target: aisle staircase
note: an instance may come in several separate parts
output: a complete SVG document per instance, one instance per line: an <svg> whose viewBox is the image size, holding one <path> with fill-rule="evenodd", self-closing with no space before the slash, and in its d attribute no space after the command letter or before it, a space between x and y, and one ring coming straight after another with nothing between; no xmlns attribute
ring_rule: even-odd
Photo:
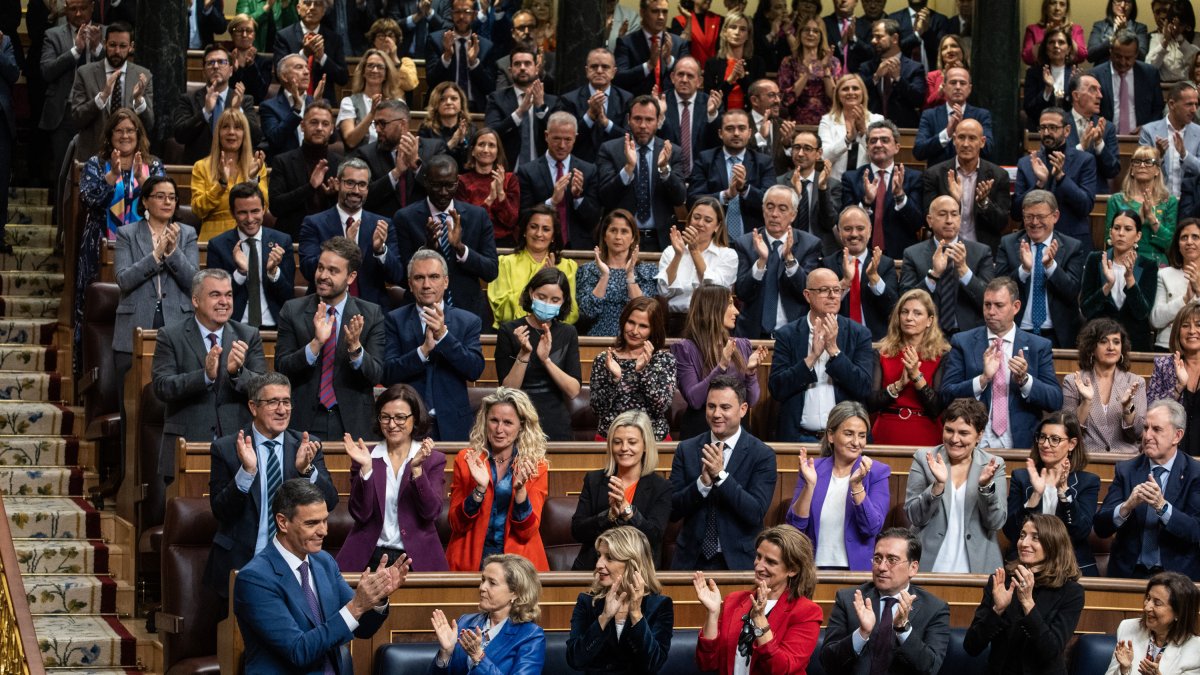
<svg viewBox="0 0 1200 675"><path fill-rule="evenodd" d="M63 403L72 400L69 321L59 328L60 304L71 289L62 272L62 257L54 252L56 230L46 190L15 188L10 196L9 221L7 237L15 252L0 257L0 487L43 662L49 672L109 674L139 672L154 659L155 643L135 636L134 535L131 525L109 512L98 511L84 497L98 481L92 444L78 440L84 424L81 410Z"/></svg>

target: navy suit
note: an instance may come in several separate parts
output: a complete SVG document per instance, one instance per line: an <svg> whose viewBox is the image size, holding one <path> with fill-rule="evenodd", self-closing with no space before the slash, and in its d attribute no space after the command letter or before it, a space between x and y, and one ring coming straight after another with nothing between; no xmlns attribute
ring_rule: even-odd
<svg viewBox="0 0 1200 675"><path fill-rule="evenodd" d="M691 115L691 135L693 172L695 171L694 166L699 160L701 153L705 150L721 145L718 132L720 121L719 115L710 124L707 113L708 95L705 91L697 91L690 105ZM678 102L674 93L665 96L666 106L664 123L657 132L657 136L671 142L673 146L678 146L682 151L682 135Z"/></svg>
<svg viewBox="0 0 1200 675"><path fill-rule="evenodd" d="M559 98L561 109L574 115L578 122L578 134L571 154L586 161L594 163L599 148L603 143L616 138L622 138L626 131L624 127L628 105L633 97L629 92L610 84L605 105L605 114L611 123L611 128L605 128L594 122L590 126L584 118L588 110L588 104L591 94L590 86L586 84L579 88L567 93Z"/></svg>
<svg viewBox="0 0 1200 675"><path fill-rule="evenodd" d="M655 82L653 70L646 72L645 65L650 55L650 46L645 30L639 29L630 32L618 39L614 52L616 72L613 83L634 95L650 94ZM677 63L679 59L687 55L687 44L680 36L664 31L661 39L670 39L672 63ZM664 61L660 70L662 91L669 91L673 89L669 76L670 70Z"/></svg>
<svg viewBox="0 0 1200 675"><path fill-rule="evenodd" d="M952 136L943 146L938 136L946 129L949 116L946 104L940 104L934 107L924 110L921 114L919 126L913 149L913 156L929 165L952 159L957 155ZM986 109L966 104L963 111L963 119L973 119L979 122L983 128L986 141L980 155L985 159L990 159L994 145L991 113Z"/></svg>
<svg viewBox="0 0 1200 675"><path fill-rule="evenodd" d="M1051 320L1057 343L1065 348L1076 343L1080 320L1079 299L1084 264L1087 256L1078 240L1059 234L1056 229L1053 236L1060 244L1055 258L1058 268L1053 274L1046 278L1047 312ZM996 256L996 276L1008 276L1019 284L1022 304L1016 320L1020 326L1026 312L1032 311L1028 299L1033 278L1031 274L1027 280L1021 280L1020 242L1029 239L1022 230L1003 237ZM1031 242L1031 252L1036 250Z"/></svg>
<svg viewBox="0 0 1200 675"><path fill-rule="evenodd" d="M928 591L913 584L907 590L916 597L909 617L912 630L902 642L896 636L881 633L881 624L876 621L873 639L877 637L891 642L890 665L883 672L905 675L938 673L947 651L951 633L949 608L946 602ZM883 606L878 588L869 580L857 587L844 588L837 591L833 608L826 628L825 639L818 657L826 672L850 675L871 675L875 650L865 648L859 653L854 652L852 635L861 627L853 603L856 589L869 604L878 617Z"/></svg>
<svg viewBox="0 0 1200 675"><path fill-rule="evenodd" d="M904 54L921 64L920 47L924 46L926 61L933 70L937 68L937 53L941 39L950 29L948 20L946 16L930 8L928 21L924 33L919 36L915 32L912 18L909 8L905 8L890 14L888 18L895 20L899 25L899 33L901 41L901 49Z"/></svg>
<svg viewBox="0 0 1200 675"><path fill-rule="evenodd" d="M662 138L653 138L649 154L651 190L651 209L655 227L656 242L648 242L644 232L641 245L643 251L658 251L670 244L669 231L675 217L674 208L684 204L687 197L687 188L683 176L682 150L672 142L669 175L664 179L656 167L657 159L664 145ZM624 183L620 175L625 165L625 147L623 138L617 138L602 145L596 162L600 179L600 198L607 210L623 208L637 216L636 172L628 184Z"/></svg>
<svg viewBox="0 0 1200 675"><path fill-rule="evenodd" d="M743 303L737 319L736 335L750 339L768 339L772 334L763 330L763 312L769 312L768 323L773 325L777 317L777 307L764 307L764 289L766 284L766 271L770 270L769 263L762 280L753 278L752 267L758 264L759 255L754 246L752 232L747 232L733 241L733 247L738 255L738 272L734 288L735 294ZM799 267L789 276L783 263L782 246L780 252L780 261L777 269L779 298L783 305L786 319L791 322L801 318L810 309L803 295L808 274L818 267L820 261L821 241L814 235L792 228L793 243L792 253ZM765 229L759 228L760 235L767 241Z"/></svg>
<svg viewBox="0 0 1200 675"><path fill-rule="evenodd" d="M611 621L602 630L598 621L604 608L604 602L585 592L579 594L571 619L571 631L566 647L566 659L569 666L577 671L587 672L658 673L666 663L673 634L673 602L669 596L658 593L647 593L642 601L643 620L617 635L616 622Z"/></svg>
<svg viewBox="0 0 1200 675"><path fill-rule="evenodd" d="M456 644L446 668L439 668L435 660L431 662L428 671L428 675L457 674L477 671L482 675L497 675L504 673L511 675L532 675L542 673L545 660L545 638L543 630L536 622L515 623L510 619L504 623L496 637L490 641L480 666L472 668L465 652L461 646ZM459 616L456 623L460 630L473 629L482 631L486 629L487 614L473 613Z"/></svg>
<svg viewBox="0 0 1200 675"><path fill-rule="evenodd" d="M1195 555L1200 539L1200 464L1185 452L1177 449L1172 469L1167 478L1163 493L1171 511L1168 522L1160 523L1157 536L1162 568L1182 573L1195 581L1200 579L1200 559ZM1136 507L1122 525L1117 526L1114 520L1117 510L1128 498L1136 486L1146 481L1151 473L1151 462L1144 454L1116 464L1112 483L1094 520L1094 529L1097 536L1104 538L1117 534L1111 547L1107 571L1109 577L1144 578L1147 574L1136 569L1143 547L1143 529L1151 507L1145 503Z"/></svg>
<svg viewBox="0 0 1200 675"><path fill-rule="evenodd" d="M226 32L228 23L221 5L216 3L207 8L203 8L203 1L199 2L193 2L190 11L189 23L195 20L199 43L194 48L202 49L206 46L215 42L215 35ZM104 17L110 21L115 20L111 15Z"/></svg>
<svg viewBox="0 0 1200 675"><path fill-rule="evenodd" d="M884 252L894 260L901 259L906 248L917 242L917 234L925 225L924 215L921 211L922 199L922 173L910 166L904 168L903 192L908 196L905 206L897 212L893 193L890 187L890 180L896 164L888 171L889 184L884 199L883 227L884 231ZM864 174L870 180L875 180L875 170L868 164L851 171L845 172L842 179L842 206L861 203L871 212L875 204L864 203Z"/></svg>
<svg viewBox="0 0 1200 675"><path fill-rule="evenodd" d="M297 131L302 120L301 116L291 107L284 91L280 90L276 96L261 101L259 107L259 117L267 155L273 158L282 153L299 148L300 143ZM312 97L305 95L305 105L312 103Z"/></svg>
<svg viewBox="0 0 1200 675"><path fill-rule="evenodd" d="M362 252L362 261L357 277L358 297L385 308L390 305L385 283L400 285L407 281L404 267L401 263L395 226L383 216L363 210L358 214L359 225L357 242ZM330 238L344 235L345 225L341 222L339 212L336 207L304 218L298 235L300 271L310 284L309 293L314 293L314 276L321 253L321 245ZM381 219L388 224L387 244L383 262L379 260L373 249L373 237L377 224Z"/></svg>
<svg viewBox="0 0 1200 675"><path fill-rule="evenodd" d="M742 163L746 169L746 193L740 196L740 210L743 222L743 232L763 227L763 196L766 190L776 183L776 176L772 159L769 155L758 152L749 147L743 150ZM725 209L728 217L729 206L720 193L728 188L730 170L724 146L703 151L694 163L689 183L688 200L689 206L702 196L711 196L726 204Z"/></svg>
<svg viewBox="0 0 1200 675"><path fill-rule="evenodd" d="M495 90L495 80L492 41L479 35L478 64L472 69L468 63L467 74L469 85L468 95L470 112L479 113L483 112L487 97ZM429 92L440 83L448 81L455 82L458 65L458 49L456 44L448 66L442 63L444 29L430 34L424 48L427 82Z"/></svg>
<svg viewBox="0 0 1200 675"><path fill-rule="evenodd" d="M919 61L914 61L900 54L900 78L893 83L892 91L885 110L881 83L874 82L874 75L882 60L877 57L861 65L858 72L865 82L869 97L868 106L870 111L882 115L891 120L900 128L917 128L920 120L919 115L924 106L926 90L925 70Z"/></svg>
<svg viewBox="0 0 1200 675"><path fill-rule="evenodd" d="M306 148L298 148L274 157L270 160L271 170L269 183L270 211L275 217L275 228L297 239L303 219L310 213L318 213L334 207L336 203L336 195L328 195L323 190L313 188L310 181L311 172L317 163L305 155ZM324 158L328 166L326 176L336 176L336 168L341 164L341 155L326 148Z"/></svg>
<svg viewBox="0 0 1200 675"><path fill-rule="evenodd" d="M1133 101L1136 124L1130 124L1131 128L1137 128L1147 123L1163 118L1164 101L1158 72L1156 68L1142 61L1135 61L1133 65L1134 83ZM1114 113L1117 97L1113 87L1113 68L1110 60L1093 68L1089 73L1098 80L1102 94L1099 114L1111 123L1115 120Z"/></svg>
<svg viewBox="0 0 1200 675"><path fill-rule="evenodd" d="M816 372L804 363L809 351L810 332L807 315L777 331L775 338L775 350L768 380L768 387L772 397L781 404L776 441L794 441L813 433L800 426L807 391L816 381ZM874 369L877 359L871 343L871 334L867 328L839 314L837 339L838 355L828 360L826 370L835 388L835 397L838 402L845 400L865 401L871 389Z"/></svg>
<svg viewBox="0 0 1200 675"><path fill-rule="evenodd" d="M333 556L322 550L307 557L322 616L314 616L293 571L273 544L268 544L237 576L234 593L234 610L245 646L245 672L286 675L301 673L321 674L327 658L339 675L348 675L354 672L349 643L354 637L368 639L385 623L388 611L367 610L359 619L359 626L351 632L339 612L354 596L354 592L342 577Z"/></svg>
<svg viewBox="0 0 1200 675"><path fill-rule="evenodd" d="M701 494L696 484L702 469L702 448L713 440L710 432L706 432L680 443L675 449L670 476L672 499L672 520L681 520L671 567L677 570L693 570L703 563L702 543L704 538L708 509L715 509L720 546L727 568L731 570L752 570L755 558L754 541L770 509L777 478L776 452L743 428L725 467L728 477L719 485L714 484L707 497Z"/></svg>
<svg viewBox="0 0 1200 675"><path fill-rule="evenodd" d="M1044 188L1054 194L1057 199L1060 217L1055 227L1057 231L1077 239L1082 245L1085 252L1090 251L1092 243L1090 216L1098 184L1095 158L1089 153L1077 151L1068 144L1064 149L1065 157L1063 168L1064 177L1061 181L1055 178L1045 148L1039 149L1039 156L1051 173ZM1024 155L1017 162L1017 177L1011 208L1012 219L1019 221L1023 219L1022 203L1026 194L1038 186L1029 155Z"/></svg>
<svg viewBox="0 0 1200 675"><path fill-rule="evenodd" d="M491 220L483 209L463 201L455 200L450 206L460 214L462 233L461 242L469 249L466 259L460 263L454 251L447 261L450 279L449 287L453 306L481 316L490 309L479 282L493 282L498 276L498 257ZM426 225L431 216L429 201L422 200L396 212L392 221L398 244L397 250L402 270L407 269L408 261L419 248L426 247L439 250L438 243L428 238ZM407 277L402 282L407 289Z"/></svg>
<svg viewBox="0 0 1200 675"><path fill-rule="evenodd" d="M325 60L324 65L314 57L311 62L310 79L314 87L323 77L327 78L323 96L335 107L340 104L336 97L336 85L346 86L350 80L341 36L332 27L322 23L318 28L318 32L324 39ZM302 22L297 22L279 30L276 34L273 49L273 71L278 73L278 64L283 57L289 54L302 54L304 30Z"/></svg>
<svg viewBox="0 0 1200 675"><path fill-rule="evenodd" d="M1119 158L1119 144L1116 125L1112 123L1111 118L1107 118L1103 138L1104 148L1102 152L1096 152L1096 145L1086 151L1092 155L1096 161L1097 183L1097 192L1106 194L1110 192L1108 181L1119 176L1121 169ZM1067 140L1067 147L1076 148L1080 142L1080 135L1073 114L1069 114L1068 118L1070 130ZM1096 122L1100 116L1093 116L1092 123Z"/></svg>
<svg viewBox="0 0 1200 675"><path fill-rule="evenodd" d="M417 178L418 172L416 168L409 168L403 178L403 182L397 181L394 187L389 174L395 167L394 149L388 149L376 142L358 146L350 155L360 159L367 163L371 173L371 181L366 199L363 204L363 208L378 213L394 213L401 208L426 197L426 193ZM418 158L423 163L438 154L450 154L446 144L442 139L424 138L418 137Z"/></svg>
<svg viewBox="0 0 1200 675"><path fill-rule="evenodd" d="M568 189L566 197L567 203L567 231L566 248L576 250L591 250L595 245L593 238L602 210L599 200L599 180L596 166L575 156L571 156L569 163L570 170L578 169L583 174L583 194L577 201ZM520 209L524 211L551 198L555 181L546 154L534 161L523 163L516 173L520 190Z"/></svg>
<svg viewBox="0 0 1200 675"><path fill-rule="evenodd" d="M545 130L548 117L558 106L558 98L551 94L545 94L542 107L531 108L534 130L524 129L513 120L512 115L519 107L516 89L509 87L491 93L487 98L484 124L497 132L503 146L508 170L513 170L521 150L521 133L532 134L535 156L540 157L546 152ZM526 156L522 161L530 161Z"/></svg>
<svg viewBox="0 0 1200 675"><path fill-rule="evenodd" d="M282 305L295 296L295 256L293 252L293 242L290 236L276 230L263 227L261 231L259 257L261 266L260 277L267 302L265 310L269 310L273 319L278 322ZM224 269L233 275L237 268L233 258L233 250L240 240L240 231L236 227L213 238L208 242L206 267ZM248 301L247 282L239 283L235 280L233 284L234 299L233 318L239 322L244 317ZM270 280L266 272L266 266L272 243L279 246L285 251L278 267L279 274L275 281Z"/></svg>
<svg viewBox="0 0 1200 675"><path fill-rule="evenodd" d="M416 305L405 305L389 313L385 321L387 339L383 378L384 386L403 382L414 386L421 395L428 408L436 412L433 438L440 441L467 441L474 417L467 394L466 383L478 379L484 370L484 359L480 341L481 320L477 314L456 308L445 308L446 334L429 356L428 361L422 361L417 351L426 338Z"/></svg>
<svg viewBox="0 0 1200 675"><path fill-rule="evenodd" d="M872 59L874 54L870 39L871 35L871 22L861 17L855 21L855 39L848 45L842 44L839 20L835 12L823 17L831 51L843 64L843 72L857 72L861 64ZM847 58L843 58L843 50L844 46L846 54Z"/></svg>
<svg viewBox="0 0 1200 675"><path fill-rule="evenodd" d="M1071 471L1067 478L1067 501L1060 495L1055 514L1066 527L1072 542L1078 564L1086 576L1098 576L1095 559L1089 544L1089 536L1092 530L1100 486L1100 479L1096 474L1086 471ZM1033 492L1029 469L1022 468L1012 471L1008 493L1008 517L1003 528L1006 537L1011 544L1009 559L1016 558L1016 544L1025 516L1029 514L1042 513L1042 503L1031 509L1025 506Z"/></svg>
<svg viewBox="0 0 1200 675"><path fill-rule="evenodd" d="M884 292L878 296L870 289L864 266L860 268L860 288L863 320L873 340L881 340L886 335L891 313L899 297L895 260L885 254L880 260L877 271L885 286ZM839 250L824 256L820 266L834 271L840 279L845 276L842 252ZM844 317L849 317L849 293L843 293L839 314ZM867 265L874 253L868 252Z"/></svg>
<svg viewBox="0 0 1200 675"><path fill-rule="evenodd" d="M1014 336L1012 350L1014 355L1024 351L1032 384L1028 399L1023 396L1015 380L1010 376L1008 395L1009 429L1011 433L1013 446L1019 448L1033 447L1033 430L1044 413L1061 409L1063 400L1061 387L1056 377L1051 346L1048 340L1018 329ZM983 373L983 355L990 346L986 325L951 336L951 349L944 361L941 394L946 404L958 398L974 398L973 379ZM978 398L990 410L993 387L989 384Z"/></svg>

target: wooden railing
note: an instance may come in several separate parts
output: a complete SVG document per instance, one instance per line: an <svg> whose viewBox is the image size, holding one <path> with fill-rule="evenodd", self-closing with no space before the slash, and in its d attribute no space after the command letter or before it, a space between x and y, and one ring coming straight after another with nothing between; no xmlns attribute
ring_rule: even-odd
<svg viewBox="0 0 1200 675"><path fill-rule="evenodd" d="M8 519L3 503L0 498L0 673L16 675L44 675L45 671L24 589Z"/></svg>

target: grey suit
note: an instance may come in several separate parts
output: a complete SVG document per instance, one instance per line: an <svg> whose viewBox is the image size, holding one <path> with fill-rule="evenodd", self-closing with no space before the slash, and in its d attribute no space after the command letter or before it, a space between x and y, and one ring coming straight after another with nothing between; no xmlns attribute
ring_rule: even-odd
<svg viewBox="0 0 1200 675"><path fill-rule="evenodd" d="M348 297L339 324L333 376L333 387L343 428L355 438L373 438L378 436L372 432L374 386L382 380L382 363L385 353L385 328L382 313L378 305L355 297ZM314 335L313 319L319 301L316 294L290 300L284 304L277 322L278 334L275 356L275 369L288 376L292 383L293 413L289 427L297 431L310 430L310 424L314 416L329 414L319 400L321 365L319 356L311 366L305 353ZM349 318L361 314L364 322L360 339L363 350L362 363L355 369L345 347L343 325Z"/></svg>
<svg viewBox="0 0 1200 675"><path fill-rule="evenodd" d="M208 350L196 320L188 318L158 330L152 369L154 394L166 405L159 459L159 473L170 482L175 474L175 447L178 437L192 441L211 441L245 426L251 419L246 396L249 383L267 369L260 335L256 328L234 321L227 321L221 336L221 354L216 381L207 385L204 365ZM235 340L246 341L248 348L241 372L234 376L229 375L226 367L227 357Z"/></svg>
<svg viewBox="0 0 1200 675"><path fill-rule="evenodd" d="M995 275L994 263L991 250L987 245L977 242L962 240L967 250L967 266L971 272L970 281L964 286L960 281L955 304L959 332L983 325L982 304L985 287ZM905 248L899 286L901 294L917 287L930 293L937 302L936 290L930 290L925 276L932 268L932 260L937 242L932 238Z"/></svg>
<svg viewBox="0 0 1200 675"><path fill-rule="evenodd" d="M1007 516L1007 480L1004 460L976 447L964 486L965 497L963 529L966 535L966 549L970 574L988 574L1004 564L997 538L997 533L1005 523ZM947 484L940 498L932 496L934 480L926 458L926 449L920 449L915 454L908 481L905 502L905 512L913 527L919 530L919 538L922 544L921 568L932 572L948 530L948 520L953 494L952 481ZM981 471L994 457L997 462L991 495L980 492L978 481ZM946 449L940 445L928 451L940 455L949 473L951 467Z"/></svg>
<svg viewBox="0 0 1200 675"><path fill-rule="evenodd" d="M69 103L72 118L78 132L75 157L79 161L85 161L101 148L103 141L101 135L109 114L108 108L100 109L93 100L106 85L105 60L85 64L77 69L70 93ZM147 83L143 95L147 107L138 115L149 134L154 122L152 74L149 70L128 61L122 80L122 100L128 108L133 106L133 91L141 75L146 75Z"/></svg>
<svg viewBox="0 0 1200 675"><path fill-rule="evenodd" d="M1200 125L1190 121L1183 129L1183 139L1186 155L1183 160L1183 173L1181 177L1181 187L1189 178L1200 174ZM1173 148L1173 139L1168 126L1168 120L1165 118L1147 123L1141 129L1138 142L1141 146L1155 147L1157 138L1165 138ZM1162 172L1164 181L1170 186L1168 178L1177 168L1169 151L1167 156L1162 158ZM1176 192L1175 197L1182 196Z"/></svg>
<svg viewBox="0 0 1200 675"><path fill-rule="evenodd" d="M50 132L52 158L61 163L76 127L67 111L67 104L77 68L90 61L103 59L103 46L99 55L87 52L76 57L72 52L74 44L71 27L65 23L46 30L40 61L41 75L46 84L43 106L38 128Z"/></svg>
<svg viewBox="0 0 1200 675"><path fill-rule="evenodd" d="M175 250L160 263L154 259L152 235L147 221L138 221L120 227L117 232L115 255L116 280L122 294L116 311L113 338L113 351L132 353L133 328L152 328L160 286L164 323L168 325L193 316L191 297L192 280L198 270L198 255L197 234L190 225L180 224L180 234Z"/></svg>
<svg viewBox="0 0 1200 675"><path fill-rule="evenodd" d="M890 636L872 635L872 640L884 637L892 642L892 659L886 672L907 675L933 675L939 671L947 651L950 637L949 608L945 601L914 584L909 584L908 592L917 597L908 616L911 631L902 642L892 630ZM864 600L870 602L877 616L876 632L880 629L878 620L882 607L881 594L872 581L853 588L844 588L837 592L834 606L827 625L820 660L826 672L856 675L869 675L872 671L872 649L866 648L856 654L853 648L853 634L859 630L860 624L853 604L855 591L860 591Z"/></svg>

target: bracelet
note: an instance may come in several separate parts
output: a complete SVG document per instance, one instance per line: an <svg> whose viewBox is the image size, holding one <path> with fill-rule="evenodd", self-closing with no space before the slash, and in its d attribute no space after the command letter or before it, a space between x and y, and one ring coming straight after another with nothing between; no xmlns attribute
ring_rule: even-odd
<svg viewBox="0 0 1200 675"><path fill-rule="evenodd" d="M857 491L853 491L853 489L850 493L851 496L856 496L856 495L865 493L865 487L861 488Z"/></svg>
<svg viewBox="0 0 1200 675"><path fill-rule="evenodd" d="M524 360L519 359L521 358L516 358L515 360L520 363L524 364L528 364L530 360L528 358Z"/></svg>
<svg viewBox="0 0 1200 675"><path fill-rule="evenodd" d="M927 272L927 277L935 281L939 281L940 280L940 276L934 275L932 271L933 270L931 270Z"/></svg>

